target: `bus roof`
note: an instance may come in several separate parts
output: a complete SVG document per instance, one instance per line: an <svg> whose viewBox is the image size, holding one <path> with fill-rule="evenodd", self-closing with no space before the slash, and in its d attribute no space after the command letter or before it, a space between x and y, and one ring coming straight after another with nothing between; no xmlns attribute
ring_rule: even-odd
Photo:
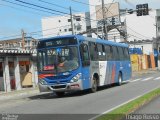
<svg viewBox="0 0 160 120"><path fill-rule="evenodd" d="M53 39L57 39L62 38L62 39L65 38L76 38L81 41L87 41L85 40L99 43L106 44L115 46L128 47L128 45L124 43L113 42L111 41L100 39L95 38L87 37L80 35L62 35L64 36L59 36L47 38L39 39L39 41L45 41Z"/></svg>

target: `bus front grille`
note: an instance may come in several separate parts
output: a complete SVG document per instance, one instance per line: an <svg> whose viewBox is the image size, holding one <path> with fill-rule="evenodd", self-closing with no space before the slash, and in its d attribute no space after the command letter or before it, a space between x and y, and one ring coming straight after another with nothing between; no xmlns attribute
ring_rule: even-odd
<svg viewBox="0 0 160 120"><path fill-rule="evenodd" d="M59 85L55 86L50 86L54 89L57 89L66 88L66 85Z"/></svg>

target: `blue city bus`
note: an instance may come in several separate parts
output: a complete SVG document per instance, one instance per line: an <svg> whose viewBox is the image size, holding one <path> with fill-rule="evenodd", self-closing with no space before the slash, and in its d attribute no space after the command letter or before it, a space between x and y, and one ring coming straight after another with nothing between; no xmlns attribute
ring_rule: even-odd
<svg viewBox="0 0 160 120"><path fill-rule="evenodd" d="M131 65L129 53L128 45L123 43L118 43L105 40L98 39L86 37L79 35L67 35L65 36L60 36L56 37L46 38L39 40L37 47L37 54L38 62L37 60L38 74L38 83L40 92L52 91L56 93L57 96L63 96L67 92L82 90L89 89L93 92L97 92L97 87L106 85L113 84L121 85L122 82L127 82L131 77Z"/></svg>

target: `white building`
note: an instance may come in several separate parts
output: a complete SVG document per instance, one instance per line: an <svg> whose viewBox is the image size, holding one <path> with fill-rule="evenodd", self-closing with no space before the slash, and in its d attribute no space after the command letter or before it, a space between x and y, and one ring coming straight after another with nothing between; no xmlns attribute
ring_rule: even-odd
<svg viewBox="0 0 160 120"><path fill-rule="evenodd" d="M103 27L102 25L98 25L97 16L97 11L99 11L98 9L96 12L96 6L100 5L100 6L102 5L102 1L100 0L89 0L90 8L90 18L92 19L91 24L91 28L98 28L97 31L98 35L103 36ZM122 38L121 37L118 31L116 30L118 29L113 29L109 31L108 32L108 40L113 41L120 42ZM108 0L103 2L105 3L103 4L107 4L112 3L112 0ZM93 34L92 33L92 37L97 38L97 35ZM107 23L110 23L111 19L109 19L108 18Z"/></svg>
<svg viewBox="0 0 160 120"><path fill-rule="evenodd" d="M61 35L65 35L72 34L72 30L71 19L70 15L65 15L67 16L55 16L42 18L42 29L43 37L51 37ZM90 20L89 13L76 13L78 14L73 14L73 19L72 17L73 25L73 30L74 34L78 34L87 30L90 29Z"/></svg>
<svg viewBox="0 0 160 120"><path fill-rule="evenodd" d="M130 47L133 48L135 47L142 48L145 54L150 54L148 53L153 52L153 48L154 50L152 43L153 38L155 38L158 36L160 36L160 9L156 10L152 10L152 9L149 11L149 15L143 16L137 16L136 12L133 12L133 14L130 14L126 12L123 14L120 11L120 20L119 18L120 23L123 23L123 26L117 26L121 29L120 30L124 31L126 41L133 41L135 42L131 42ZM96 20L97 18L97 13L96 6L101 5L102 5L102 0L89 0L90 8L90 18ZM118 33L120 32L116 30L118 29L113 29L108 32L108 40L113 40L117 42L123 42L124 40L124 38ZM99 26L97 25L97 21L91 21L91 28L98 28L97 34L98 33L99 35L103 35L102 32L103 32L102 29L103 29L101 26L101 30L99 30ZM108 0L103 2L106 4L112 3L112 1L113 0ZM92 37L97 37L96 35L92 34ZM109 24L111 23L107 20L107 24ZM144 41L142 42L137 42L139 41ZM109 11L107 12L112 12L110 11ZM109 18L108 18L107 19L111 19ZM110 5L108 6L110 7ZM111 5L112 6L113 4Z"/></svg>

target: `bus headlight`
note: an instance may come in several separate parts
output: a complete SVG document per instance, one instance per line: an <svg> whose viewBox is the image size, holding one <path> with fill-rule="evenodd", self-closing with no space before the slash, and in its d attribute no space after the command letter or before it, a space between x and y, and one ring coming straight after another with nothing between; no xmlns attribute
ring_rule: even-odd
<svg viewBox="0 0 160 120"><path fill-rule="evenodd" d="M48 83L43 79L40 79L38 80L40 84L45 85Z"/></svg>
<svg viewBox="0 0 160 120"><path fill-rule="evenodd" d="M82 74L80 73L77 74L77 75L72 78L70 82L76 82L80 79L81 79Z"/></svg>

